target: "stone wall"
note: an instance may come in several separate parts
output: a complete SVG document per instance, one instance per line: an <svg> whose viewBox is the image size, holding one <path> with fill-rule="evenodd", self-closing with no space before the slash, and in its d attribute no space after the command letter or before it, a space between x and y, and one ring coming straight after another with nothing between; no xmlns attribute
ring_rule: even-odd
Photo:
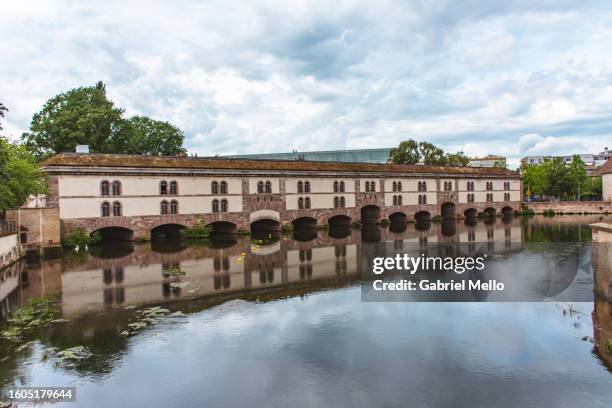
<svg viewBox="0 0 612 408"><path fill-rule="evenodd" d="M59 208L43 207L45 208L22 208L6 211L6 217L7 221L14 221L18 225L19 231L19 239L23 248L27 250L42 248L56 247L60 246L60 229Z"/></svg>
<svg viewBox="0 0 612 408"><path fill-rule="evenodd" d="M612 213L612 202L608 201L564 201L560 202L532 202L527 204L527 207L537 213L542 213L546 211L552 210L556 212L571 213L582 213L586 212L593 213Z"/></svg>
<svg viewBox="0 0 612 408"><path fill-rule="evenodd" d="M0 236L0 270L5 268L20 258L21 252L17 233Z"/></svg>

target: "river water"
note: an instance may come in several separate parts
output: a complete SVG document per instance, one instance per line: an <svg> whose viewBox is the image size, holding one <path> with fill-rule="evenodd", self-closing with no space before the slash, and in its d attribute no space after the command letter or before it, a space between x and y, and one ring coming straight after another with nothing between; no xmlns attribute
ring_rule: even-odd
<svg viewBox="0 0 612 408"><path fill-rule="evenodd" d="M146 244L111 242L81 253L67 252L55 259L22 261L3 273L0 289L2 320L21 304L36 296L58 293L58 312L63 319L37 332L30 343L19 349L0 341L0 386L74 386L77 390L77 403L64 403L70 407L202 407L215 406L286 407L403 407L521 407L610 407L612 403L612 354L597 345L603 333L612 333L612 306L593 295L594 273L591 263L589 222L612 221L612 216L559 216L551 218L537 217L399 225L383 228L297 231L292 235L252 242L248 237L215 237L209 245L188 245L172 239ZM383 241L400 250L411 245L431 247L461 242L484 243L498 256L497 267L511 271L529 263L528 273L538 279L539 302L485 302L481 297L462 302L369 302L362 299L363 252ZM580 243L580 250L575 255L543 258L533 245L543 243ZM48 352L83 345L91 355L73 365L59 364ZM131 330L129 325L142 320L142 311L158 305L170 310L167 316L153 319L145 328Z"/></svg>

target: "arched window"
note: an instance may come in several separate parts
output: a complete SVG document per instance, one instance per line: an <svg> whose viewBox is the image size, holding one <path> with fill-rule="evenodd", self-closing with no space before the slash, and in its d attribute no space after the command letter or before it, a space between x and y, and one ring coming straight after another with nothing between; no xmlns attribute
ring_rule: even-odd
<svg viewBox="0 0 612 408"><path fill-rule="evenodd" d="M310 183L309 181L305 181L304 186L304 192L306 193L310 193Z"/></svg>
<svg viewBox="0 0 612 408"><path fill-rule="evenodd" d="M401 181L399 182L397 182L397 191L400 192L402 191L402 185Z"/></svg>
<svg viewBox="0 0 612 408"><path fill-rule="evenodd" d="M211 194L218 194L219 190L219 185L217 181L212 181L211 184Z"/></svg>
<svg viewBox="0 0 612 408"><path fill-rule="evenodd" d="M162 215L167 214L168 214L168 203L166 200L162 200L160 204L160 212Z"/></svg>
<svg viewBox="0 0 612 408"><path fill-rule="evenodd" d="M172 200L170 203L170 213L173 214L178 214L178 201L176 200Z"/></svg>
<svg viewBox="0 0 612 408"><path fill-rule="evenodd" d="M376 192L376 185L375 181L371 181L370 183L370 187L372 192Z"/></svg>
<svg viewBox="0 0 612 408"><path fill-rule="evenodd" d="M122 208L121 203L116 201L116 202L113 203L113 216L121 216L122 214Z"/></svg>
<svg viewBox="0 0 612 408"><path fill-rule="evenodd" d="M106 202L106 201L102 203L101 208L101 215L102 217L106 217L110 216L110 206L109 202Z"/></svg>
<svg viewBox="0 0 612 408"><path fill-rule="evenodd" d="M272 193L272 185L270 181L266 181L265 184L265 193Z"/></svg>
<svg viewBox="0 0 612 408"><path fill-rule="evenodd" d="M178 185L176 181L171 181L170 184L170 195L178 195Z"/></svg>
<svg viewBox="0 0 612 408"><path fill-rule="evenodd" d="M221 202L221 212L227 212L228 210L228 203L227 199L222 199Z"/></svg>
<svg viewBox="0 0 612 408"><path fill-rule="evenodd" d="M366 192L370 192L370 183L371 182L367 181L365 183L365 190Z"/></svg>
<svg viewBox="0 0 612 408"><path fill-rule="evenodd" d="M399 204L401 207L402 203L402 197L403 196L399 195L397 197L398 206Z"/></svg>
<svg viewBox="0 0 612 408"><path fill-rule="evenodd" d="M160 182L160 195L167 195L167 183L165 180Z"/></svg>
<svg viewBox="0 0 612 408"><path fill-rule="evenodd" d="M109 183L107 180L103 180L100 185L100 195L103 196L108 196L109 194Z"/></svg>
<svg viewBox="0 0 612 408"><path fill-rule="evenodd" d="M335 196L337 197L334 197L334 208L338 208L339 206L339 197Z"/></svg>
<svg viewBox="0 0 612 408"><path fill-rule="evenodd" d="M298 209L303 209L304 207L304 201L303 197L299 197L298 200Z"/></svg>
<svg viewBox="0 0 612 408"><path fill-rule="evenodd" d="M339 192L339 185L338 181L334 181L333 184L333 191L335 192Z"/></svg>
<svg viewBox="0 0 612 408"><path fill-rule="evenodd" d="M311 207L310 199L311 198L307 197L305 199L305 207L306 209L310 209Z"/></svg>
<svg viewBox="0 0 612 408"><path fill-rule="evenodd" d="M395 192L397 191L397 182L393 181L392 186L392 191Z"/></svg>
<svg viewBox="0 0 612 408"><path fill-rule="evenodd" d="M219 211L219 200L215 199L212 202L212 212L214 213L218 213Z"/></svg>
<svg viewBox="0 0 612 408"><path fill-rule="evenodd" d="M345 192L345 185L344 181L340 181L340 190L338 191L342 192Z"/></svg>
<svg viewBox="0 0 612 408"><path fill-rule="evenodd" d="M423 204L427 204L427 196L425 195L423 195Z"/></svg>
<svg viewBox="0 0 612 408"><path fill-rule="evenodd" d="M345 198L346 197L342 196L340 198L340 207L344 208L345 206Z"/></svg>
<svg viewBox="0 0 612 408"><path fill-rule="evenodd" d="M228 189L227 182L225 181L221 181L220 184L220 193L222 194L226 194L228 193Z"/></svg>
<svg viewBox="0 0 612 408"><path fill-rule="evenodd" d="M264 193L264 185L263 181L259 181L257 184L257 193Z"/></svg>
<svg viewBox="0 0 612 408"><path fill-rule="evenodd" d="M302 181L298 181L297 186L297 192L299 193L303 193L303 183Z"/></svg>
<svg viewBox="0 0 612 408"><path fill-rule="evenodd" d="M393 205L397 205L397 197L395 194L393 197Z"/></svg>
<svg viewBox="0 0 612 408"><path fill-rule="evenodd" d="M116 180L112 182L112 194L113 196L117 196L121 195L121 183L118 181Z"/></svg>

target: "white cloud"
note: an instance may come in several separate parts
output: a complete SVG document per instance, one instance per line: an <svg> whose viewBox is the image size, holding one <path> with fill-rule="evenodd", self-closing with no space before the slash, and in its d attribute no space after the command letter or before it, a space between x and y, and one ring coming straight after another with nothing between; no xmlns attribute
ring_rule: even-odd
<svg viewBox="0 0 612 408"><path fill-rule="evenodd" d="M70 88L105 81L110 96L130 114L144 114L175 123L185 131L189 150L203 154L391 146L408 137L435 142L450 151L462 148L469 154L499 153L508 155L512 164L527 154L599 150L610 141L612 86L612 6L606 1L532 3L528 1L451 3L386 1L376 2L340 3L316 2L182 2L180 7L162 1L77 3L65 1L33 3L12 1L4 4L0 20L0 45L4 54L0 70L0 100L11 109L3 123L6 133L16 137L28 127L31 117L49 97Z"/></svg>

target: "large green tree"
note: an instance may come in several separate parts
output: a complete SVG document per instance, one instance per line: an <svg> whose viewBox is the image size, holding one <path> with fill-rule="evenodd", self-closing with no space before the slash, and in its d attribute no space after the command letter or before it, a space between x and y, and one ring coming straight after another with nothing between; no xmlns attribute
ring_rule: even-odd
<svg viewBox="0 0 612 408"><path fill-rule="evenodd" d="M416 164L421 161L426 165L451 166L459 167L468 165L469 159L463 153L447 154L440 148L428 142L418 142L412 139L401 142L397 148L391 149L388 162L395 164Z"/></svg>
<svg viewBox="0 0 612 408"><path fill-rule="evenodd" d="M23 134L22 139L38 159L62 152L73 152L76 145L83 144L89 145L90 151L98 153L126 153L159 155L160 154L177 154L185 151L182 145L184 138L181 130L170 124L139 116L127 119L123 118L124 110L115 106L114 102L107 97L105 84L98 82L95 86L75 88L54 97L47 101L40 112L36 113L32 119L29 132Z"/></svg>
<svg viewBox="0 0 612 408"><path fill-rule="evenodd" d="M137 154L166 155L174 155L187 153L183 145L184 136L181 130L168 122L159 121L143 116L134 116L124 121L122 127L118 144L125 144L124 149L120 150L126 153Z"/></svg>
<svg viewBox="0 0 612 408"><path fill-rule="evenodd" d="M17 207L22 204L30 194L36 194L45 192L46 186L45 179L42 173L39 169L34 157L24 145L13 143L0 136L0 211L3 212L7 209Z"/></svg>

